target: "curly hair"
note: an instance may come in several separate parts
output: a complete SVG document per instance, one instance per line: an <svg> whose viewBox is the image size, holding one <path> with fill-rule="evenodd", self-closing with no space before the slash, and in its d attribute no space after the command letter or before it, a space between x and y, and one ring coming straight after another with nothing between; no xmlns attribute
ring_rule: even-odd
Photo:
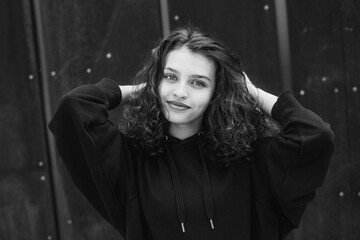
<svg viewBox="0 0 360 240"><path fill-rule="evenodd" d="M228 164L233 159L247 159L252 150L251 143L259 138L274 135L277 131L276 125L260 110L257 100L249 94L239 58L218 41L197 29L193 27L184 27L176 30L167 37L161 40L157 47L153 50L142 68L135 77L135 84L146 82L146 86L134 92L124 110L125 123L120 127L134 144L143 148L150 153L162 152L162 140L166 134L169 123L162 112L161 101L159 95L159 86L162 79L167 56L173 50L185 47L192 52L206 57L214 62L216 67L216 81L215 90L209 105L202 119L202 131L205 137L202 146L205 155L214 161Z"/></svg>

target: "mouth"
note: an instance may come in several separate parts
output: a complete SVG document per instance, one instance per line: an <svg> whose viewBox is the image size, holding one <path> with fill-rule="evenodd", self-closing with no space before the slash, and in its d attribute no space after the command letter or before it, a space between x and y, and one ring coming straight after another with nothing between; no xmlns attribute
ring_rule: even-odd
<svg viewBox="0 0 360 240"><path fill-rule="evenodd" d="M187 105L183 103L175 101L167 101L167 103L169 106L171 108L175 110L185 110L190 109L190 106Z"/></svg>

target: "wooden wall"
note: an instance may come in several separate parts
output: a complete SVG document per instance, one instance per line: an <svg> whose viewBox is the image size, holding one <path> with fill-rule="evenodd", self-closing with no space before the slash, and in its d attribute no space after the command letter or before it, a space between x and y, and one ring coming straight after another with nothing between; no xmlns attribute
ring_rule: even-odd
<svg viewBox="0 0 360 240"><path fill-rule="evenodd" d="M291 54L294 92L302 103L315 111L330 123L336 135L335 139L337 150L330 167L329 173L324 187L320 189L316 200L309 207L304 217L301 228L293 234L295 239L360 239L360 178L358 173L360 169L359 135L359 93L358 89L360 81L355 72L360 70L360 37L359 33L360 27L360 2L355 0L334 0L330 1L322 0L314 0L296 1L288 1L288 8Z"/></svg>
<svg viewBox="0 0 360 240"><path fill-rule="evenodd" d="M262 0L258 1L244 0L205 1L173 0L111 0L97 1L93 0L59 1L24 0L20 1L5 0L0 2L0 125L0 239L52 239L69 240L122 239L119 235L98 215L74 186L55 151L51 137L47 129L48 118L54 111L60 98L64 93L81 84L96 82L103 77L109 77L123 84L129 83L145 58L162 34L162 16L159 4L167 1L170 30L190 22L213 34L240 55L245 70L257 85L277 94L283 90L285 81L290 81L294 94L305 106L315 111L330 123L336 135L337 151L333 159L325 185L319 191L316 200L310 204L299 229L293 232L289 238L294 240L323 239L360 239L360 174L359 101L360 81L357 76L360 69L360 2L356 0ZM279 53L283 47L279 42L275 5L286 2L289 28L291 79L283 79ZM120 112L113 112L111 118L116 122L120 117Z"/></svg>
<svg viewBox="0 0 360 240"><path fill-rule="evenodd" d="M25 1L21 4L15 1L0 1L0 77L0 191L0 239L5 240L30 239L46 239L52 236L56 236L56 217L54 213L54 202L52 185L47 156L46 131L46 124L43 118L41 92L37 74L36 51L33 37L29 3Z"/></svg>

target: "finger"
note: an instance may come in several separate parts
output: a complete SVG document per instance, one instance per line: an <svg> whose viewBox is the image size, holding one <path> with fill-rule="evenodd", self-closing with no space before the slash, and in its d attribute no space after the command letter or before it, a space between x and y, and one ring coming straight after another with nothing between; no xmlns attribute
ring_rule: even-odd
<svg viewBox="0 0 360 240"><path fill-rule="evenodd" d="M243 70L242 74L244 75L245 79L245 80L247 83L251 83L252 85L252 83L245 72Z"/></svg>

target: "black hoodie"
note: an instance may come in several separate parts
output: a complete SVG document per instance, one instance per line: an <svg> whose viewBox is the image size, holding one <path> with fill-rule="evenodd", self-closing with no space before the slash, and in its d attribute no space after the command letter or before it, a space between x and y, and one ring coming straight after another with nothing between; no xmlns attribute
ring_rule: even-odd
<svg viewBox="0 0 360 240"><path fill-rule="evenodd" d="M118 84L109 79L103 79L97 84L78 87L63 97L49 127L55 136L59 152L74 182L89 201L99 212L110 223L128 240L212 239L273 240L283 239L293 229L297 227L308 203L315 197L315 190L322 185L334 150L333 140L334 136L328 125L312 112L302 107L289 91L281 94L272 111L272 117L282 125L282 131L275 137L261 139L253 143L254 151L249 162L242 159L232 161L227 167L206 160L201 151L202 136L201 132L184 140L169 136L164 137L164 152L153 156L148 154L144 150L134 147L126 137L108 119L108 111L118 106L122 98Z"/></svg>

